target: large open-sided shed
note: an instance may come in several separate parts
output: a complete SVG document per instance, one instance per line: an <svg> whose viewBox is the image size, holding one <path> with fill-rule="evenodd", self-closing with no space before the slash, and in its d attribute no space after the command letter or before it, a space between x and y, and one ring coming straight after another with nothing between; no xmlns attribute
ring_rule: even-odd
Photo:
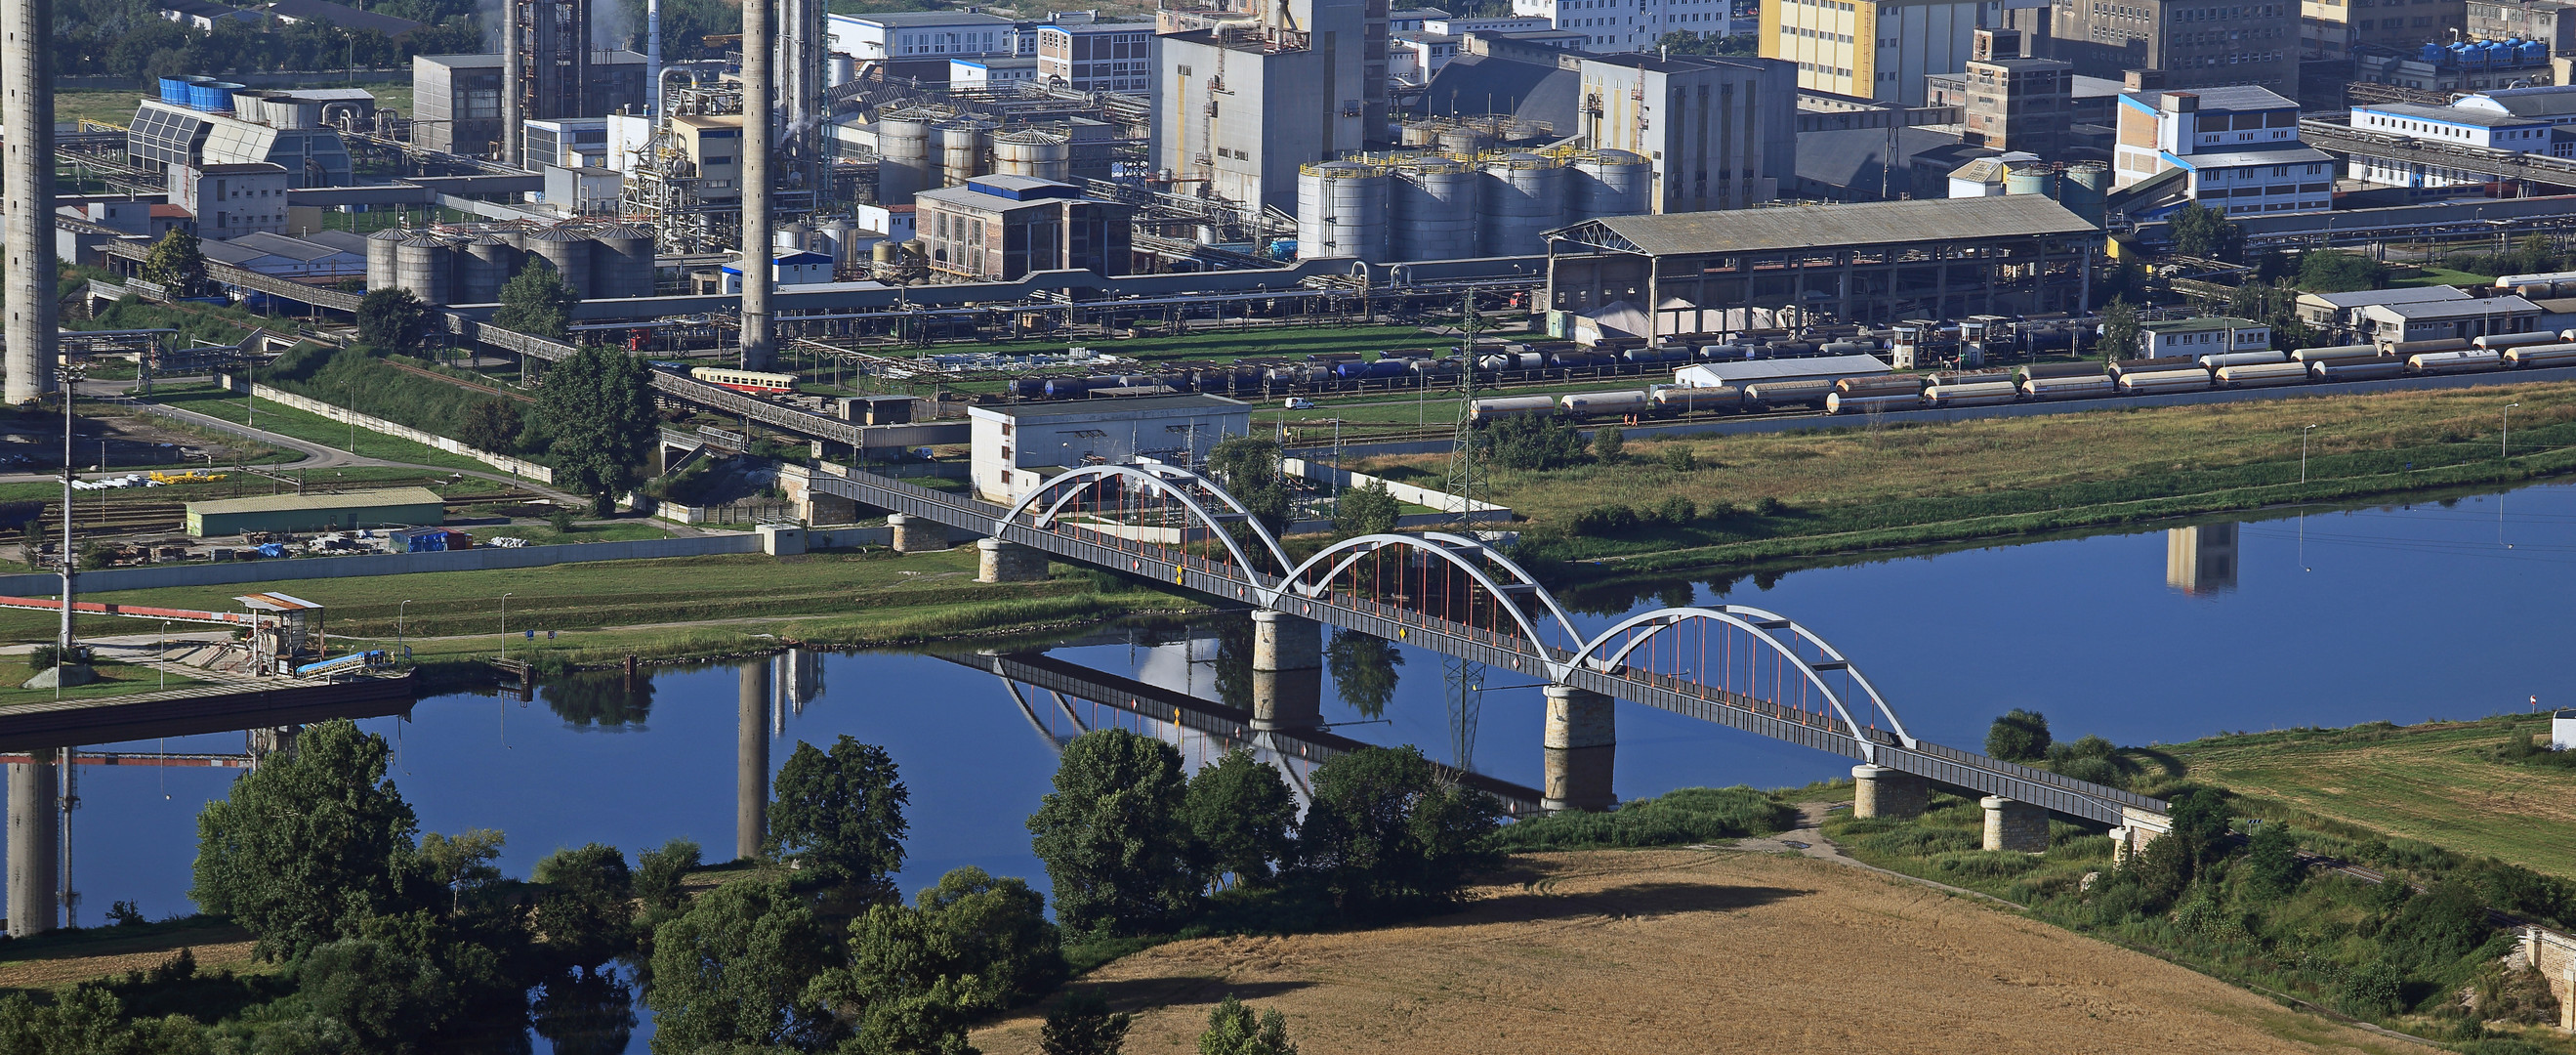
<svg viewBox="0 0 2576 1055"><path fill-rule="evenodd" d="M187 534L200 537L238 534L251 531L292 532L437 525L443 522L444 504L439 495L427 488L410 487L323 494L265 496L186 503Z"/></svg>
<svg viewBox="0 0 2576 1055"><path fill-rule="evenodd" d="M1801 309L1817 320L1886 323L1908 318L1956 318L1976 314L2082 311L2089 307L2089 264L2101 240L2101 230L2043 195L2009 195L1597 218L1549 232L1548 307L1581 316L1651 305L1648 335L1729 330L1722 321L1733 308Z"/></svg>

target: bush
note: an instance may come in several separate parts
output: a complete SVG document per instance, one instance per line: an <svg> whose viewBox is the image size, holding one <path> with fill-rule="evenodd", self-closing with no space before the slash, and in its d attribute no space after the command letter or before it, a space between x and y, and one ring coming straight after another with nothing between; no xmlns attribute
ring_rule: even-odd
<svg viewBox="0 0 2576 1055"><path fill-rule="evenodd" d="M1617 424L1599 426L1592 437L1591 448L1595 457L1604 462L1617 462L1624 456L1624 430Z"/></svg>
<svg viewBox="0 0 2576 1055"><path fill-rule="evenodd" d="M1752 507L1753 512L1757 515L1767 517L1777 516L1787 511L1787 505L1778 498L1766 496L1755 501Z"/></svg>
<svg viewBox="0 0 2576 1055"><path fill-rule="evenodd" d="M1664 465L1669 469L1676 472L1694 472L1698 467L1694 450L1688 446L1675 443L1666 445L1662 450L1661 459Z"/></svg>
<svg viewBox="0 0 2576 1055"><path fill-rule="evenodd" d="M1657 506L1657 516L1663 523L1673 526L1686 526L1694 521L1697 516L1697 508L1691 499L1680 495L1669 495Z"/></svg>
<svg viewBox="0 0 2576 1055"><path fill-rule="evenodd" d="M1629 803L1607 813L1570 812L1520 819L1496 832L1487 843L1496 851L1513 852L1684 845L1775 833L1795 826L1796 810L1748 786L1731 787L1678 789L1656 798Z"/></svg>
<svg viewBox="0 0 2576 1055"><path fill-rule="evenodd" d="M1596 537L1612 536L1632 531L1640 525L1641 519L1636 510L1626 504L1613 503L1589 507L1577 513L1570 524L1570 530L1577 535Z"/></svg>
<svg viewBox="0 0 2576 1055"><path fill-rule="evenodd" d="M1550 417L1528 416L1501 419L1485 427L1473 440L1496 465L1507 469L1540 471L1564 468L1578 463L1584 455L1585 441L1572 426Z"/></svg>
<svg viewBox="0 0 2576 1055"><path fill-rule="evenodd" d="M2044 714L2017 708L1995 720L1986 739L1985 746L1988 755L1999 760L2025 763L2038 762L2048 757L2052 741Z"/></svg>

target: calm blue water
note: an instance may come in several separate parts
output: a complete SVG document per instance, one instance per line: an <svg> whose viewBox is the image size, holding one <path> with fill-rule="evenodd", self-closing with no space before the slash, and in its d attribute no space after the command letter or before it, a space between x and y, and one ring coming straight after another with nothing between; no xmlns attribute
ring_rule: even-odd
<svg viewBox="0 0 2576 1055"><path fill-rule="evenodd" d="M2262 520L2241 526L2233 559L2209 544L2197 593L2169 583L2167 531L2032 543L1784 574L1764 587L1751 580L1689 586L1694 603L1727 600L1777 610L1815 629L1857 661L1919 736L1975 748L1993 716L2016 706L2046 712L2061 740L2090 732L2124 743L2173 742L2228 730L2462 716L2576 703L2564 594L2576 559L2576 486L2556 485L2461 501ZM711 861L733 856L738 674L726 668L657 674L640 721L573 724L547 703L461 695L421 701L411 717L364 723L400 745L395 779L429 831L499 828L509 836L502 868L519 876L552 849L596 841L635 851L679 836L699 841ZM965 863L1046 885L1022 824L1048 786L1055 750L995 677L930 656L883 653L820 657L820 685L801 706L782 704L768 762L774 770L799 738L825 745L841 733L886 746L901 767L912 798L907 889ZM184 913L198 808L225 792L232 770L82 767L74 829L79 922L96 924L111 900L131 899L152 918ZM1791 785L1847 772L1848 761L1640 707L1622 706L1616 782L1623 798L1706 784ZM1456 758L1440 656L1404 647L1399 682L1382 718L1361 714L1325 685L1325 715L1339 733L1378 743L1416 743L1437 760ZM1055 656L1215 699L1224 647L1205 629L1062 647ZM1477 770L1525 785L1539 782L1540 695L1527 677L1489 672L1469 758ZM167 750L240 751L238 735L170 740ZM1577 616L1589 633L1616 620L1604 613ZM1609 606L1642 610L1662 603L1653 596Z"/></svg>

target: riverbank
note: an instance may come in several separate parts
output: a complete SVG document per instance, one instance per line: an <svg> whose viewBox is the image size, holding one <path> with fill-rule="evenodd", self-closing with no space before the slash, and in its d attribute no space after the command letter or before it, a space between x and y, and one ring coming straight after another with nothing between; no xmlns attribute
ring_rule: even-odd
<svg viewBox="0 0 2576 1055"><path fill-rule="evenodd" d="M1527 516L1521 549L1532 562L1604 562L1575 577L1738 566L2317 502L2363 500L2466 487L2501 487L2576 472L2576 383L2259 401L1784 434L1668 439L1630 444L1619 457L1548 471L1495 469L1488 497ZM1445 472L1444 454L1370 458L1360 468L1405 477ZM2506 404L2515 404L2510 458L2499 457Z"/></svg>

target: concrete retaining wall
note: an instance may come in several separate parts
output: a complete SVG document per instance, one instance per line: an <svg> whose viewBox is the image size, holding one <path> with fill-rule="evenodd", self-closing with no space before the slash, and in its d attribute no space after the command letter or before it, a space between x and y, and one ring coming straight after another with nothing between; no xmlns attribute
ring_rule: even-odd
<svg viewBox="0 0 2576 1055"><path fill-rule="evenodd" d="M1456 495L1347 470L1298 458L1282 458L1281 473L1328 484L1338 484L1342 490L1360 489L1374 483L1383 483L1391 497L1401 502L1425 507L1453 515L1470 506L1469 501ZM1509 521L1512 511L1504 506L1478 501L1473 503L1466 519L1473 521ZM1400 520L1400 526L1412 526L1407 521L1434 523L1448 522L1452 517L1443 515L1415 514Z"/></svg>
<svg viewBox="0 0 2576 1055"><path fill-rule="evenodd" d="M665 558L760 552L761 542L756 534L744 533L678 538L512 548L478 548L456 551L179 564L81 572L76 585L82 593L124 590L440 572L523 568L596 561ZM59 577L48 574L0 575L0 595L53 596L59 592Z"/></svg>
<svg viewBox="0 0 2576 1055"><path fill-rule="evenodd" d="M254 383L251 387L251 398L266 400L375 432L424 444L446 452L477 460L514 474L547 484L553 484L552 468L522 459L477 449L452 439L352 411L330 403ZM238 380L230 375L219 375L219 384L228 391L240 391Z"/></svg>

